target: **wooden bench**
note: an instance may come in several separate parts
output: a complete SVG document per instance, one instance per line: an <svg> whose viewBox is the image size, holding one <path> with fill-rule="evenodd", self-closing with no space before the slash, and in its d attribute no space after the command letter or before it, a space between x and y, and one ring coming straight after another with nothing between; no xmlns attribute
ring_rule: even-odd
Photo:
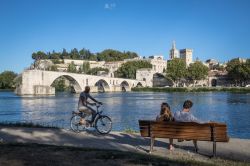
<svg viewBox="0 0 250 166"><path fill-rule="evenodd" d="M151 138L150 153L152 152L154 144L154 139L157 138L166 138L179 139L190 140L205 141L209 141L213 142L213 155L215 158L216 154L216 142L227 142L229 141L229 137L227 135L227 128L226 124L220 123L209 123L201 124L193 122L161 122L145 120L139 120L139 124L141 136L144 137L149 137ZM197 152L197 147L195 147L195 151Z"/></svg>

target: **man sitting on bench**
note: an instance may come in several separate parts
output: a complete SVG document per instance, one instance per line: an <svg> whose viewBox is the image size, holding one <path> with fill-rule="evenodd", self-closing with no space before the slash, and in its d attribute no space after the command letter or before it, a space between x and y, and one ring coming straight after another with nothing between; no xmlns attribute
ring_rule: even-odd
<svg viewBox="0 0 250 166"><path fill-rule="evenodd" d="M193 102L190 100L186 100L183 105L183 110L181 111L177 111L174 115L174 117L175 121L180 122L191 122L204 123L201 121L193 115L191 114L190 110L193 105ZM194 145L196 149L196 151L198 150L197 141L198 140L193 140ZM178 142L182 142L184 140L178 140Z"/></svg>

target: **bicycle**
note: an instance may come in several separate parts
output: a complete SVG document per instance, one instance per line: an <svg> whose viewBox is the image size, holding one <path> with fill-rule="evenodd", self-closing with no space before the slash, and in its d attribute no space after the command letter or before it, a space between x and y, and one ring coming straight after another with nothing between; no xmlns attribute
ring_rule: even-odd
<svg viewBox="0 0 250 166"><path fill-rule="evenodd" d="M92 120L92 116L88 115L87 115L83 112L77 112L73 111L72 114L72 116L70 122L71 128L74 132L78 132L78 133L82 130L87 130L92 127L96 129L100 134L108 134L112 129L112 122L111 118L106 115L102 115L103 111L99 111L99 107L102 105L100 104L95 103L96 109L96 113L93 118L93 121L92 121L87 118L91 118ZM85 123L80 123L81 119L85 119ZM83 129L80 129L81 128Z"/></svg>

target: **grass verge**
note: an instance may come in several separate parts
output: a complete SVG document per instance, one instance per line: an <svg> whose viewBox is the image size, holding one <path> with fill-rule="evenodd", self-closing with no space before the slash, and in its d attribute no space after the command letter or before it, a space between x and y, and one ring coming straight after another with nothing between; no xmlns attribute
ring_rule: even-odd
<svg viewBox="0 0 250 166"><path fill-rule="evenodd" d="M28 122L23 123L25 122L0 122L0 126L7 127L23 127L38 128L53 128L58 129L58 127L50 125L45 125L37 124L30 122L26 123Z"/></svg>
<svg viewBox="0 0 250 166"><path fill-rule="evenodd" d="M162 87L164 88L158 87L142 87L140 88L136 87L131 89L132 91L141 92L224 92L241 93L250 93L250 88L241 87L237 88L221 87L206 87L192 88L180 87L176 88L170 87Z"/></svg>

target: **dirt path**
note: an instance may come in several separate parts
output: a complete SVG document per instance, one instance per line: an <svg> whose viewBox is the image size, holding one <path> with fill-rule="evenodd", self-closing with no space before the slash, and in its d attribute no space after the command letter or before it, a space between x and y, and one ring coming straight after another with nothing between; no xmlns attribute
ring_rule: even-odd
<svg viewBox="0 0 250 166"><path fill-rule="evenodd" d="M140 134L130 134L118 132L113 132L108 135L103 136L98 134L94 132L90 132L74 133L74 132L62 129L31 128L17 127L0 127L0 141L7 142L35 143L43 144L62 145L81 147L92 148L105 149L109 149L147 153L149 149L150 140L147 138L143 138L138 135ZM155 150L153 153L154 155L167 156L171 158L186 157L192 158L200 160L208 160L208 155L212 155L212 142L198 142L199 150L199 154L195 154L193 146L191 141L185 141L180 143L174 140L175 147L175 151L171 152L167 150L168 144L168 139L157 139L155 143ZM217 156L223 159L229 159L250 162L250 140L240 139L231 138L229 143L217 143Z"/></svg>

